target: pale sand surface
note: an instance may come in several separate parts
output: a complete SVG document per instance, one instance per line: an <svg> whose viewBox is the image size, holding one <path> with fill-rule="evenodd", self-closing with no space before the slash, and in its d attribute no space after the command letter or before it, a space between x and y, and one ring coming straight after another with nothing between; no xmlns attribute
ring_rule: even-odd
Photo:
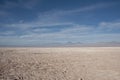
<svg viewBox="0 0 120 80"><path fill-rule="evenodd" d="M70 47L64 48L66 47L63 47L59 48L0 48L0 80L120 80L120 47Z"/></svg>

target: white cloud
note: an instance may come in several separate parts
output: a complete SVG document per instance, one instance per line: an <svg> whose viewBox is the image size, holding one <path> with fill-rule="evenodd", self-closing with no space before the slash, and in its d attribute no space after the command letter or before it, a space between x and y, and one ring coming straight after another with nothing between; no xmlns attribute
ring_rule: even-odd
<svg viewBox="0 0 120 80"><path fill-rule="evenodd" d="M98 3L100 4L95 4L83 7L78 8L76 9L77 8L73 9L61 10L52 10L40 13L38 17L37 22L41 22L45 24L47 23L51 23L64 22L64 19L67 18L65 17L69 15L74 16L74 14L79 14L83 12L97 10L103 8L101 9L105 8L110 7L116 4L117 3Z"/></svg>
<svg viewBox="0 0 120 80"><path fill-rule="evenodd" d="M105 33L107 32L100 33L102 32L102 31L103 30L98 27L103 27L104 24L104 26L104 28L106 24L106 26L110 26L112 27L109 27L110 29L116 25L116 23L119 24L120 22L111 22L112 24L110 25L110 22L106 23L108 22L103 23L105 24L101 23L97 25L99 26L82 25L76 24L72 25L72 27L70 27L60 30L62 31L54 32L49 32L49 29L45 28L42 29L40 28L33 29L36 31L32 31L28 29L28 30L25 31L28 32L24 34L19 36L0 36L0 44L3 43L8 42L10 45L9 41L10 42L13 42L10 44L21 44L24 43L25 45L30 44L34 44L36 45L48 43L53 43L57 42L64 43L68 41L77 42L82 42L86 43L91 42L103 42L118 41L119 43L120 39L120 33ZM38 33L41 32L45 32L43 31L48 31L48 33ZM97 32L101 32L99 33L95 33ZM99 28L96 28L97 27Z"/></svg>
<svg viewBox="0 0 120 80"><path fill-rule="evenodd" d="M0 25L3 27L16 29L22 32L23 30L25 34L17 35L17 32L7 30L4 32L0 32L0 40L0 44L3 43L15 44L30 43L35 44L33 43L37 43L58 42L64 42L68 40L81 42L81 41L85 42L92 41L105 41L103 40L110 41L119 41L120 39L120 33L107 33L102 30L107 30L111 31L117 29L115 30L120 30L120 22L103 22L97 25L98 26L88 25L81 25L73 22L61 21L63 20L59 18L62 16L66 16L69 14L80 13L82 12L95 10L106 7L113 5L115 4L107 4L99 3L101 4L97 4L81 8L77 9L69 10L58 10L48 11L44 13L40 13L38 19L32 22L26 22L22 20L21 19L18 23L8 24L3 24L1 23ZM50 29L44 27L56 27L54 26L58 27L60 26L64 26L68 27L57 32L50 32ZM30 8L34 7L38 0L30 0L32 2L27 2L22 5L26 6L26 8ZM12 5L13 7L20 6L14 3L10 3L8 1L4 7L5 7ZM5 13L0 11L0 15L4 15ZM2 35L9 35L7 36L1 36ZM22 3L21 1L20 5ZM36 29L31 29L34 28ZM48 33L43 33L46 32ZM97 33L98 32L100 33ZM102 33L103 32L105 33Z"/></svg>
<svg viewBox="0 0 120 80"><path fill-rule="evenodd" d="M82 12L96 10L97 9L109 7L114 5L117 3L98 3L100 4L96 4L83 7L77 9L73 9L69 10L70 9L66 10L54 10L45 12L41 15L40 13L39 17L41 18L42 17L52 17L50 18L55 17L59 17L59 16L71 14L76 13L81 13Z"/></svg>
<svg viewBox="0 0 120 80"><path fill-rule="evenodd" d="M36 22L26 23L21 23L7 24L0 24L4 27L15 28L26 29L38 27L38 28L43 27L52 27L62 25L66 26L64 25L75 25L73 23L69 22L52 22L48 23L37 21Z"/></svg>
<svg viewBox="0 0 120 80"><path fill-rule="evenodd" d="M94 30L93 26L84 25L74 24L73 26L69 28L62 31L60 32L66 34L71 34L69 33L74 34L79 34L77 33L82 34L86 34Z"/></svg>
<svg viewBox="0 0 120 80"><path fill-rule="evenodd" d="M54 40L59 39L64 39L62 40L66 39L70 39L77 38L85 36L89 34L92 34L90 33L96 29L92 27L94 26L79 25L78 24L76 25L71 26L73 27L69 27L65 29L61 29L63 30L56 32L52 31L54 32L49 32L49 29L45 29L41 30L43 29L39 30L41 29L37 29L38 32L42 30L43 31L47 31L46 32L48 31L48 33L41 33L31 32L31 30L28 34L24 35L21 35L20 38L33 39L31 38L35 39L46 40L52 40L50 39Z"/></svg>
<svg viewBox="0 0 120 80"><path fill-rule="evenodd" d="M74 23L72 22L67 22L62 20L64 19L61 19L60 15L61 17L61 15L65 17L66 15L74 13L79 13L81 12L93 10L106 7L113 5L113 3L98 3L100 4L95 4L90 6L84 7L78 9L68 10L54 10L48 11L44 13L39 13L41 14L37 17L39 18L31 22L26 22L22 20L22 23L20 19L19 23L4 24L1 24L2 26L7 27L15 28L26 29L34 27L40 27L51 26L66 25L72 25L73 27ZM30 0L29 2L27 1L23 2L25 1L21 0L19 2L19 4L23 3L27 5L28 4L32 4L33 2L33 6L35 4L37 4L38 0ZM18 6L18 3L8 2L10 1L6 2L6 4L7 6L9 3L9 7L10 5L14 6ZM3 14L2 12L1 14ZM13 4L15 5L12 5Z"/></svg>
<svg viewBox="0 0 120 80"><path fill-rule="evenodd" d="M31 30L34 32L43 32L50 31L50 29L42 28L44 29L39 28Z"/></svg>
<svg viewBox="0 0 120 80"><path fill-rule="evenodd" d="M25 23L21 24L22 23L13 25L6 25L8 26L17 28L15 27L19 27L23 29L24 27L25 34L20 36L20 38L27 38L31 39L29 38L34 38L35 40L35 38L39 39L44 38L42 39L46 38L50 39L48 38L60 38L71 37L69 38L73 37L77 37L84 36L90 34L90 35L97 34L95 35L102 34L106 34L106 31L109 30L113 30L117 29L117 30L119 29L120 31L120 22L103 22L105 23L101 22L103 23L98 24L98 26L88 25L81 25L73 23L56 23L42 24L40 23L36 24L30 23L32 24L23 24ZM51 27L55 26L58 27L59 25L66 26L68 25L68 27L57 32L54 32L54 29L51 33L50 30L52 29L54 28L50 28L48 29L49 28L44 28L44 27L48 26L46 27ZM36 28L31 30L29 29L31 28L33 28L31 27ZM46 33L43 32L48 32ZM43 28L41 28L42 26Z"/></svg>
<svg viewBox="0 0 120 80"><path fill-rule="evenodd" d="M11 35L14 35L15 33L15 31L3 31L5 32L0 32L0 35L9 35L7 36Z"/></svg>
<svg viewBox="0 0 120 80"><path fill-rule="evenodd" d="M110 30L116 29L120 29L120 22L103 22L98 25L102 28L103 28L112 29Z"/></svg>
<svg viewBox="0 0 120 80"><path fill-rule="evenodd" d="M30 33L25 35L21 35L20 38L27 39L34 39L41 40L45 41L43 40L49 40L47 41L51 40L55 41L53 40L63 40L61 39L66 40L74 40L72 39L80 40L84 40L89 41L89 39L97 41L98 39L98 41L101 40L101 41L104 40L113 40L111 41L117 40L117 42L120 38L119 39L120 35L119 33L108 33L101 31L103 30L99 28L99 27L103 27L98 25L98 27L97 29L95 26L84 25L80 25L76 24L75 26L75 24L71 27L69 27L65 29L60 30L62 31L51 33L52 32L48 33L50 32L46 33L41 33L31 32ZM116 23L112 23L111 27L112 26L113 28ZM41 31L49 31L47 30L49 29L44 29L44 30ZM37 29L38 32L41 30ZM96 33L96 32L100 32L101 33ZM108 26L107 24L106 26Z"/></svg>

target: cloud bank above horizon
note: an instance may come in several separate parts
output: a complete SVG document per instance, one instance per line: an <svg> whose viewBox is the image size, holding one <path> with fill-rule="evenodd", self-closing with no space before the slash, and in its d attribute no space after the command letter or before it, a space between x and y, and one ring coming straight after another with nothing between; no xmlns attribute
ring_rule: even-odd
<svg viewBox="0 0 120 80"><path fill-rule="evenodd" d="M115 1L109 0L103 0L99 1L99 0L94 1L94 0L89 1L85 0L65 0L67 1L61 0L62 1L56 0L50 0L52 1L46 0L15 0L10 0L12 1L6 0L1 0L0 3L0 45L4 45L27 46L33 46L31 45L37 46L50 44L55 43L63 44L68 42L79 43L87 43L106 42L110 42L114 41L116 42L120 42L120 8L119 10L120 4L119 6L120 2L119 0L113 0Z"/></svg>

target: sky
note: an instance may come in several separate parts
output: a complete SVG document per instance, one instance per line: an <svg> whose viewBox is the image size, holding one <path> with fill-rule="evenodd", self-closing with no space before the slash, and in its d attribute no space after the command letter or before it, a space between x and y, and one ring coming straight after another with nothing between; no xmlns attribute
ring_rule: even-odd
<svg viewBox="0 0 120 80"><path fill-rule="evenodd" d="M120 0L0 0L0 46L40 46L56 44L56 43L63 44L70 42L75 43L88 43L109 42L120 42Z"/></svg>

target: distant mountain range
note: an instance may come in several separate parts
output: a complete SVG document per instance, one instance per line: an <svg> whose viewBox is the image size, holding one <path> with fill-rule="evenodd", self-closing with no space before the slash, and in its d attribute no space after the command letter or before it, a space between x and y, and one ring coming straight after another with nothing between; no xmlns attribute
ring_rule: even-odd
<svg viewBox="0 0 120 80"><path fill-rule="evenodd" d="M60 47L58 46L69 47L120 47L120 42L117 42L113 41L111 42L102 42L90 43L86 43L76 42L78 43L69 42L61 44L59 43L49 44L49 46L58 47L56 46Z"/></svg>
<svg viewBox="0 0 120 80"><path fill-rule="evenodd" d="M90 43L68 43L63 46L72 46L75 47L73 46L78 47L120 47L120 42L116 42L112 41L113 42L104 42Z"/></svg>
<svg viewBox="0 0 120 80"><path fill-rule="evenodd" d="M35 45L0 45L0 47L120 47L120 42L117 42L113 41L111 42L103 42L89 43L83 43L79 42L75 43L71 42L61 43L52 43L40 45L41 44Z"/></svg>

